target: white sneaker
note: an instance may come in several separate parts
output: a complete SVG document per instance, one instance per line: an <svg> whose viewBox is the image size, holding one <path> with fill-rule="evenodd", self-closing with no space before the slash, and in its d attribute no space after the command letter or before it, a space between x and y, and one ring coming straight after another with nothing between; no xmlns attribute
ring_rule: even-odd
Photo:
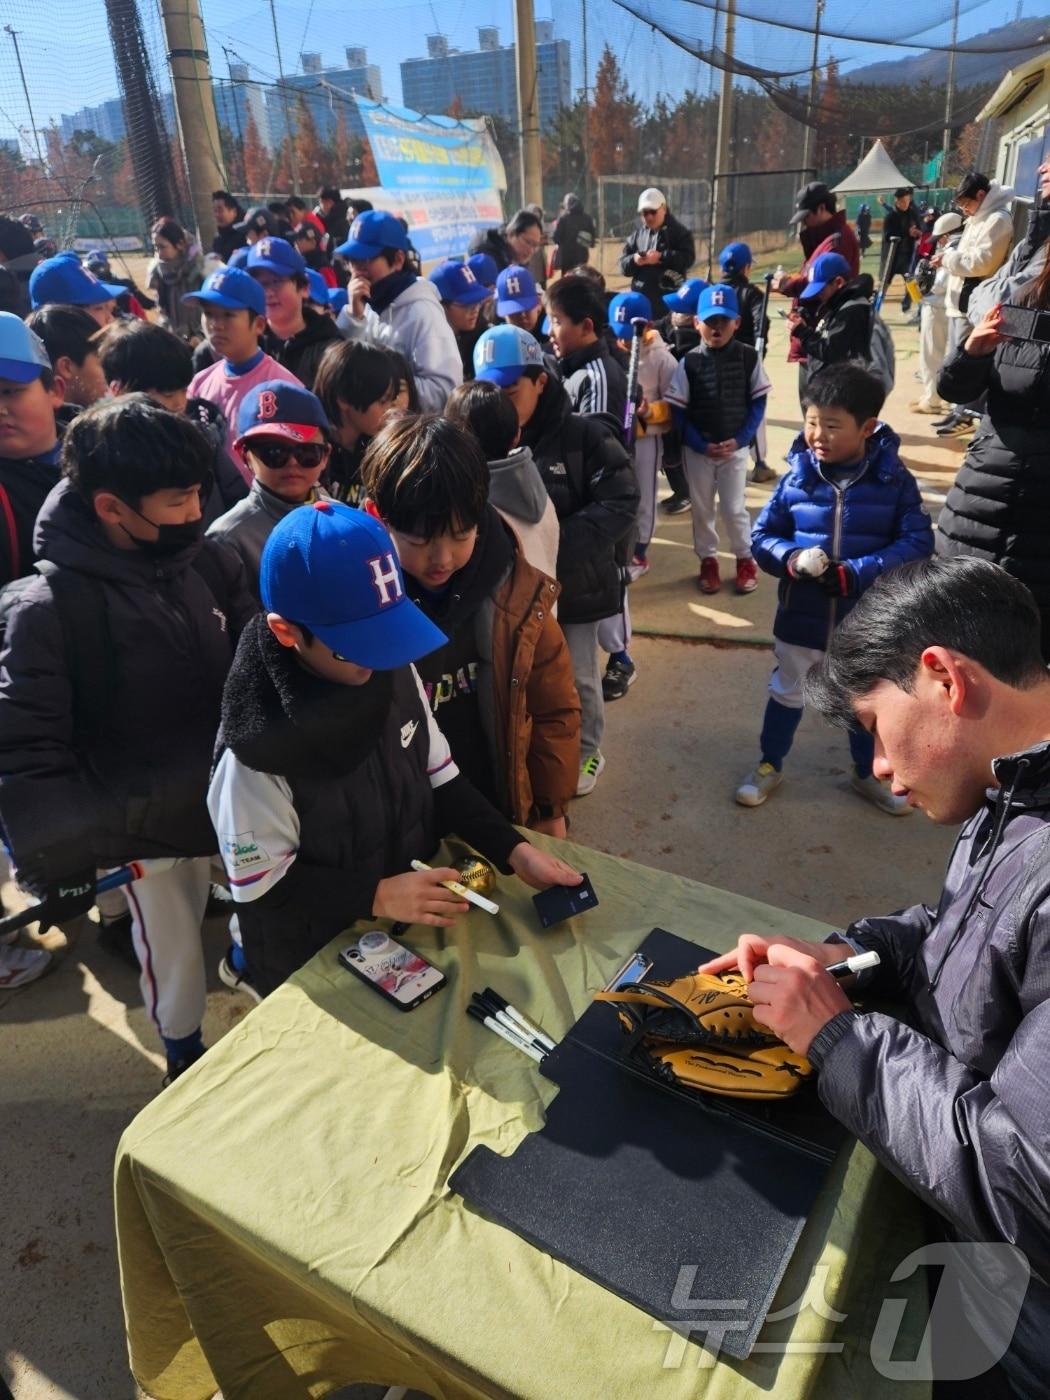
<svg viewBox="0 0 1050 1400"><path fill-rule="evenodd" d="M852 789L863 798L887 814L894 816L905 816L911 814L912 809L905 798L894 795L889 787L872 774L862 779L854 770L850 778Z"/></svg>
<svg viewBox="0 0 1050 1400"><path fill-rule="evenodd" d="M771 793L781 784L784 775L768 762L760 762L747 776L735 791L735 799L738 804L750 807L756 807L763 804Z"/></svg>
<svg viewBox="0 0 1050 1400"><path fill-rule="evenodd" d="M581 762L576 796L581 797L592 792L606 764L604 757L599 749Z"/></svg>
<svg viewBox="0 0 1050 1400"><path fill-rule="evenodd" d="M262 997L254 985L250 983L245 975L236 971L231 962L228 953L223 955L218 966L218 975L222 983L232 990L245 994L256 1004L261 1003Z"/></svg>
<svg viewBox="0 0 1050 1400"><path fill-rule="evenodd" d="M0 950L0 991L12 989L28 984L43 975L50 967L52 960L52 954L43 948L27 948L19 946L2 946Z"/></svg>

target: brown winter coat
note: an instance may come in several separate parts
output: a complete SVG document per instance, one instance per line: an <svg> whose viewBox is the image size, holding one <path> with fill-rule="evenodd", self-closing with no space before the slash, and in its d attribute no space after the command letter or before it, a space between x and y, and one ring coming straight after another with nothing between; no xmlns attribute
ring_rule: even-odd
<svg viewBox="0 0 1050 1400"><path fill-rule="evenodd" d="M561 586L528 563L518 546L511 571L477 613L476 635L481 659L479 670L479 699L481 716L493 755L503 760L495 766L501 806L513 822L524 825L536 816L536 805L550 805L560 817L577 790L580 758L580 708L567 644L552 610Z"/></svg>

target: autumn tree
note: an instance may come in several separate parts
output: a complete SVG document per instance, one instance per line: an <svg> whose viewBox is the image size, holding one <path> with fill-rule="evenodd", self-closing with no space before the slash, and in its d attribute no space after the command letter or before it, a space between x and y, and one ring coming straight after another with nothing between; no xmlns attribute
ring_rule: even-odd
<svg viewBox="0 0 1050 1400"><path fill-rule="evenodd" d="M591 171L594 176L625 173L637 158L635 125L640 113L639 103L630 92L612 49L606 43L596 72L594 95L588 118L589 123Z"/></svg>
<svg viewBox="0 0 1050 1400"><path fill-rule="evenodd" d="M445 114L449 117L458 120L462 118L464 114L464 105L459 95L455 94Z"/></svg>
<svg viewBox="0 0 1050 1400"><path fill-rule="evenodd" d="M363 187L379 186L380 181L370 143L366 136L362 142L361 171L360 182Z"/></svg>
<svg viewBox="0 0 1050 1400"><path fill-rule="evenodd" d="M300 178L305 188L315 188L320 181L324 167L327 163L326 152L318 134L317 125L305 94L300 93L296 104L294 147Z"/></svg>
<svg viewBox="0 0 1050 1400"><path fill-rule="evenodd" d="M336 125L331 149L334 168L334 184L341 186L347 182L351 165L352 155L347 113L345 104L340 104L337 115Z"/></svg>
<svg viewBox="0 0 1050 1400"><path fill-rule="evenodd" d="M268 190L270 177L271 159L261 139L253 114L249 108L245 127L243 149L243 158L245 189L250 193L262 194Z"/></svg>

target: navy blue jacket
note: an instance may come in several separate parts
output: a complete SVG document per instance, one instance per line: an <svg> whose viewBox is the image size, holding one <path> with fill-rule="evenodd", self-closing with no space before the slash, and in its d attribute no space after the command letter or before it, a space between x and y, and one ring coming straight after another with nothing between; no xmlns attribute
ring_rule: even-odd
<svg viewBox="0 0 1050 1400"><path fill-rule="evenodd" d="M799 434L788 455L789 468L754 525L751 550L760 567L780 578L774 636L787 643L825 650L833 629L851 609L858 596L885 570L933 554L934 540L931 523L914 478L898 457L900 438L883 422L868 441L868 455L859 475L843 488L833 484ZM790 578L786 562L795 551L818 546L836 561L847 561L852 596L832 598L817 581Z"/></svg>

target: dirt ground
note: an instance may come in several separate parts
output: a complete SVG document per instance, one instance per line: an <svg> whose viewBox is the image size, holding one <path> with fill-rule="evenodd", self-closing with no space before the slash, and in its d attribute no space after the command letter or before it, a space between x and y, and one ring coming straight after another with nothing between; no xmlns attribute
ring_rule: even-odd
<svg viewBox="0 0 1050 1400"><path fill-rule="evenodd" d="M638 681L623 701L609 707L604 751L609 764L593 795L573 805L573 836L580 841L833 923L935 897L953 833L916 814L894 820L865 805L849 790L846 740L806 716L779 792L760 810L745 810L732 803L732 789L753 762L769 670L774 588L767 578L748 600L719 595L707 618L689 610L699 605L687 518L660 522L652 572L631 591L637 636ZM85 920L51 975L20 991L0 995L0 1121L3 1125L5 1187L0 1212L0 1374L19 1400L129 1400L138 1394L127 1368L112 1220L111 1169L115 1145L124 1126L159 1091L163 1065L143 1010L134 973L100 951L91 922ZM885 415L903 437L906 459L921 477L934 516L963 451L933 439L929 420L907 412L914 396L915 333L900 326L896 307L886 313L898 343L897 385ZM783 323L778 318L767 366L773 378L770 462L777 466L799 424L794 372L783 361ZM212 981L205 1035L213 1043L250 1009L245 999L222 988L214 972L226 940L215 922L204 930ZM757 509L769 490L762 487L748 501Z"/></svg>

